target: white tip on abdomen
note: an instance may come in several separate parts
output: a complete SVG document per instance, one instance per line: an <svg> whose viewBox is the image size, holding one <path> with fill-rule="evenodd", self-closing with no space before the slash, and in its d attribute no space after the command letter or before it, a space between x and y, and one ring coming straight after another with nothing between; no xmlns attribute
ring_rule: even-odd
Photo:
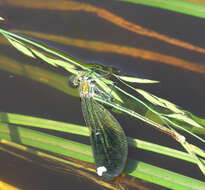
<svg viewBox="0 0 205 190"><path fill-rule="evenodd" d="M105 166L101 166L97 168L97 174L100 176L102 176L104 172L107 172L107 168Z"/></svg>

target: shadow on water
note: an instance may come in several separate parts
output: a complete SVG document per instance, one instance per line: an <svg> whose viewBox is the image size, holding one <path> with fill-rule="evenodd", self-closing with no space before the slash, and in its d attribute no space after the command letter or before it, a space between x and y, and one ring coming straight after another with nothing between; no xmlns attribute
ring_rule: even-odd
<svg viewBox="0 0 205 190"><path fill-rule="evenodd" d="M129 174L136 170L138 163L138 161L130 159L127 161L127 164L124 172L127 174ZM137 147L137 144L134 140L130 139L129 138L128 144L132 144L132 146Z"/></svg>
<svg viewBox="0 0 205 190"><path fill-rule="evenodd" d="M6 123L9 129L9 136L11 140L12 141L16 143L22 144L20 136L18 129L19 128L17 128L11 124L9 124L9 119L7 114L6 113L2 113L1 112L0 117L1 122L5 123L5 125Z"/></svg>

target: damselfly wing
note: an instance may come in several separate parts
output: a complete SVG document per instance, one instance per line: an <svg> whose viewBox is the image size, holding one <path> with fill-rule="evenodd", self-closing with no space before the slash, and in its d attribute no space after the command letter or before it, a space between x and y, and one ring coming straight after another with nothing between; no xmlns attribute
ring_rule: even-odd
<svg viewBox="0 0 205 190"><path fill-rule="evenodd" d="M127 160L128 146L127 139L124 132L119 123L112 114L93 98L96 86L92 82L86 75L81 73L81 76L77 76L80 84L80 93L82 110L85 121L90 130L90 137L97 173L99 176L103 176L105 179L110 180L120 175L123 171Z"/></svg>

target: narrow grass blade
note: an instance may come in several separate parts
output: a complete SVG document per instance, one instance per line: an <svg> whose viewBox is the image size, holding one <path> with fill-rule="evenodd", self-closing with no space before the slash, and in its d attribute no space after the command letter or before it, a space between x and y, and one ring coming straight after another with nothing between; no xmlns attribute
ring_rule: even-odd
<svg viewBox="0 0 205 190"><path fill-rule="evenodd" d="M23 115L10 113L0 112L0 121L6 123L18 125L21 125L40 128L45 129L54 130L62 132L65 132L77 135L88 136L89 136L89 131L87 127L73 124L56 121L54 121L46 119Z"/></svg>
<svg viewBox="0 0 205 190"><path fill-rule="evenodd" d="M1 139L5 139L16 143L23 144L33 147L52 152L68 156L70 156L77 159L82 160L89 162L93 162L92 153L91 154L91 149L89 146L79 143L54 136L44 133L21 127L17 127L17 126L13 127L9 125L4 123L0 123L0 137Z"/></svg>
<svg viewBox="0 0 205 190"><path fill-rule="evenodd" d="M133 166L134 165L136 165L136 169L132 172L131 171L130 175L138 178L145 179L150 182L152 182L156 184L161 185L170 189L181 190L204 190L205 184L205 183L198 180L193 180L193 178L188 177L172 172L167 172L167 170L150 165L145 163L132 160L129 160L129 164Z"/></svg>
<svg viewBox="0 0 205 190"><path fill-rule="evenodd" d="M132 3L145 5L150 6L151 6L164 9L181 13L189 15L196 16L201 18L205 18L205 6L199 3L197 3L199 4L190 2L187 0L150 0L117 0L119 1L128 2Z"/></svg>
<svg viewBox="0 0 205 190"><path fill-rule="evenodd" d="M93 163L91 151L88 146L56 137L38 132L32 130L19 127L15 127L14 132L8 125L4 124L0 124L1 125L0 130L0 134L1 142L5 143L5 139L11 141L21 143L30 146L42 149L43 150L49 151L73 157L84 161ZM134 177L136 177L165 187L182 190L184 189L203 190L205 183L198 180L187 177L176 173L143 163L138 161L128 160L128 165L126 171L126 173ZM24 147L24 151L29 151L27 147ZM17 149L19 145L22 149L21 145L16 144L15 146Z"/></svg>
<svg viewBox="0 0 205 190"><path fill-rule="evenodd" d="M87 136L89 136L89 130L87 127L56 121L49 120L41 118L28 116L17 114L2 112L0 112L0 122L3 122L8 124L17 125L23 125L29 127L45 129L68 133L76 135ZM130 146L141 149L154 152L160 154L166 155L175 158L184 160L193 163L197 164L197 161L190 155L184 152L152 143L138 139L128 138L128 142L129 146ZM200 149L197 147L192 148L195 149L195 153L201 156L205 156L203 154L204 152ZM15 126L10 126L13 127L17 127ZM203 162L205 163L204 159Z"/></svg>

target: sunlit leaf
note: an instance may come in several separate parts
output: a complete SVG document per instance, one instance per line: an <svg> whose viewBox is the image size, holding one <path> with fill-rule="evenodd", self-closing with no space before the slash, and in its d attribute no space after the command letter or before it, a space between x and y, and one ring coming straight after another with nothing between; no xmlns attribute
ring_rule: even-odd
<svg viewBox="0 0 205 190"><path fill-rule="evenodd" d="M17 34L10 32L7 31L0 28L0 33L6 37L11 38L16 39L22 42L23 45L23 42L30 45L40 49L45 52L51 54L60 58L68 62L68 63L72 63L73 65L77 66L82 69L85 70L90 70L86 64L74 58L52 48L38 42L32 40L28 38L23 37ZM32 50L31 48L26 46L28 48L31 50Z"/></svg>
<svg viewBox="0 0 205 190"><path fill-rule="evenodd" d="M36 57L37 56L49 64L55 67L59 66L74 74L77 74L77 71L75 70L75 66L71 64L69 64L69 63L62 60L50 58L42 53L36 50L32 49L32 52L35 53Z"/></svg>
<svg viewBox="0 0 205 190"><path fill-rule="evenodd" d="M35 58L35 57L29 48L27 48L24 44L17 40L9 36L4 34L4 35L13 46L18 50L24 54L30 57Z"/></svg>
<svg viewBox="0 0 205 190"><path fill-rule="evenodd" d="M203 128L205 131L205 119L198 117L187 111L184 111L187 116L196 122L200 124Z"/></svg>
<svg viewBox="0 0 205 190"><path fill-rule="evenodd" d="M149 110L145 113L145 117L146 117L157 123L162 124L163 124L163 122L159 115L156 114Z"/></svg>
<svg viewBox="0 0 205 190"><path fill-rule="evenodd" d="M199 148L194 145L190 144L192 145L190 145L193 152L198 155L204 158L205 158L205 151L203 151L203 150Z"/></svg>
<svg viewBox="0 0 205 190"><path fill-rule="evenodd" d="M5 19L2 17L0 17L0 21L4 21Z"/></svg>
<svg viewBox="0 0 205 190"><path fill-rule="evenodd" d="M185 115L179 114L168 114L165 116L172 118L178 119L188 123L193 126L201 128L203 128L203 127L190 118Z"/></svg>
<svg viewBox="0 0 205 190"><path fill-rule="evenodd" d="M127 76L118 76L119 78L127 82L136 83L159 83L159 81L151 80L147 79L143 79L135 77Z"/></svg>
<svg viewBox="0 0 205 190"><path fill-rule="evenodd" d="M150 102L154 104L155 105L156 105L169 109L175 113L179 113L183 114L185 113L181 110L174 104L164 99L160 98L159 98L156 96L152 94L140 89L136 89L137 92L139 93Z"/></svg>
<svg viewBox="0 0 205 190"><path fill-rule="evenodd" d="M192 144L190 144L187 142L186 141L183 145L183 146L187 151L190 155L191 157L192 155L193 160L194 158L196 162L202 173L205 175L205 164L203 159L198 156L195 152L195 148L192 147Z"/></svg>
<svg viewBox="0 0 205 190"><path fill-rule="evenodd" d="M109 94L114 98L120 102L124 102L123 101L120 97L116 92L111 89L113 88L111 88L106 84L102 81L98 79L96 79L96 83L108 94Z"/></svg>
<svg viewBox="0 0 205 190"><path fill-rule="evenodd" d="M38 51L34 50L32 50L36 55L37 56L48 63L51 64L51 65L56 67L57 66L53 59L50 58L46 56Z"/></svg>
<svg viewBox="0 0 205 190"><path fill-rule="evenodd" d="M74 74L77 74L77 71L75 70L75 66L65 61L57 59L50 58L42 53L27 46L23 43L19 41L12 37L5 34L4 35L13 46L20 51L26 55L31 57L33 58L37 58L34 55L34 54L40 58L53 66L57 67L58 66L62 67L68 71Z"/></svg>

